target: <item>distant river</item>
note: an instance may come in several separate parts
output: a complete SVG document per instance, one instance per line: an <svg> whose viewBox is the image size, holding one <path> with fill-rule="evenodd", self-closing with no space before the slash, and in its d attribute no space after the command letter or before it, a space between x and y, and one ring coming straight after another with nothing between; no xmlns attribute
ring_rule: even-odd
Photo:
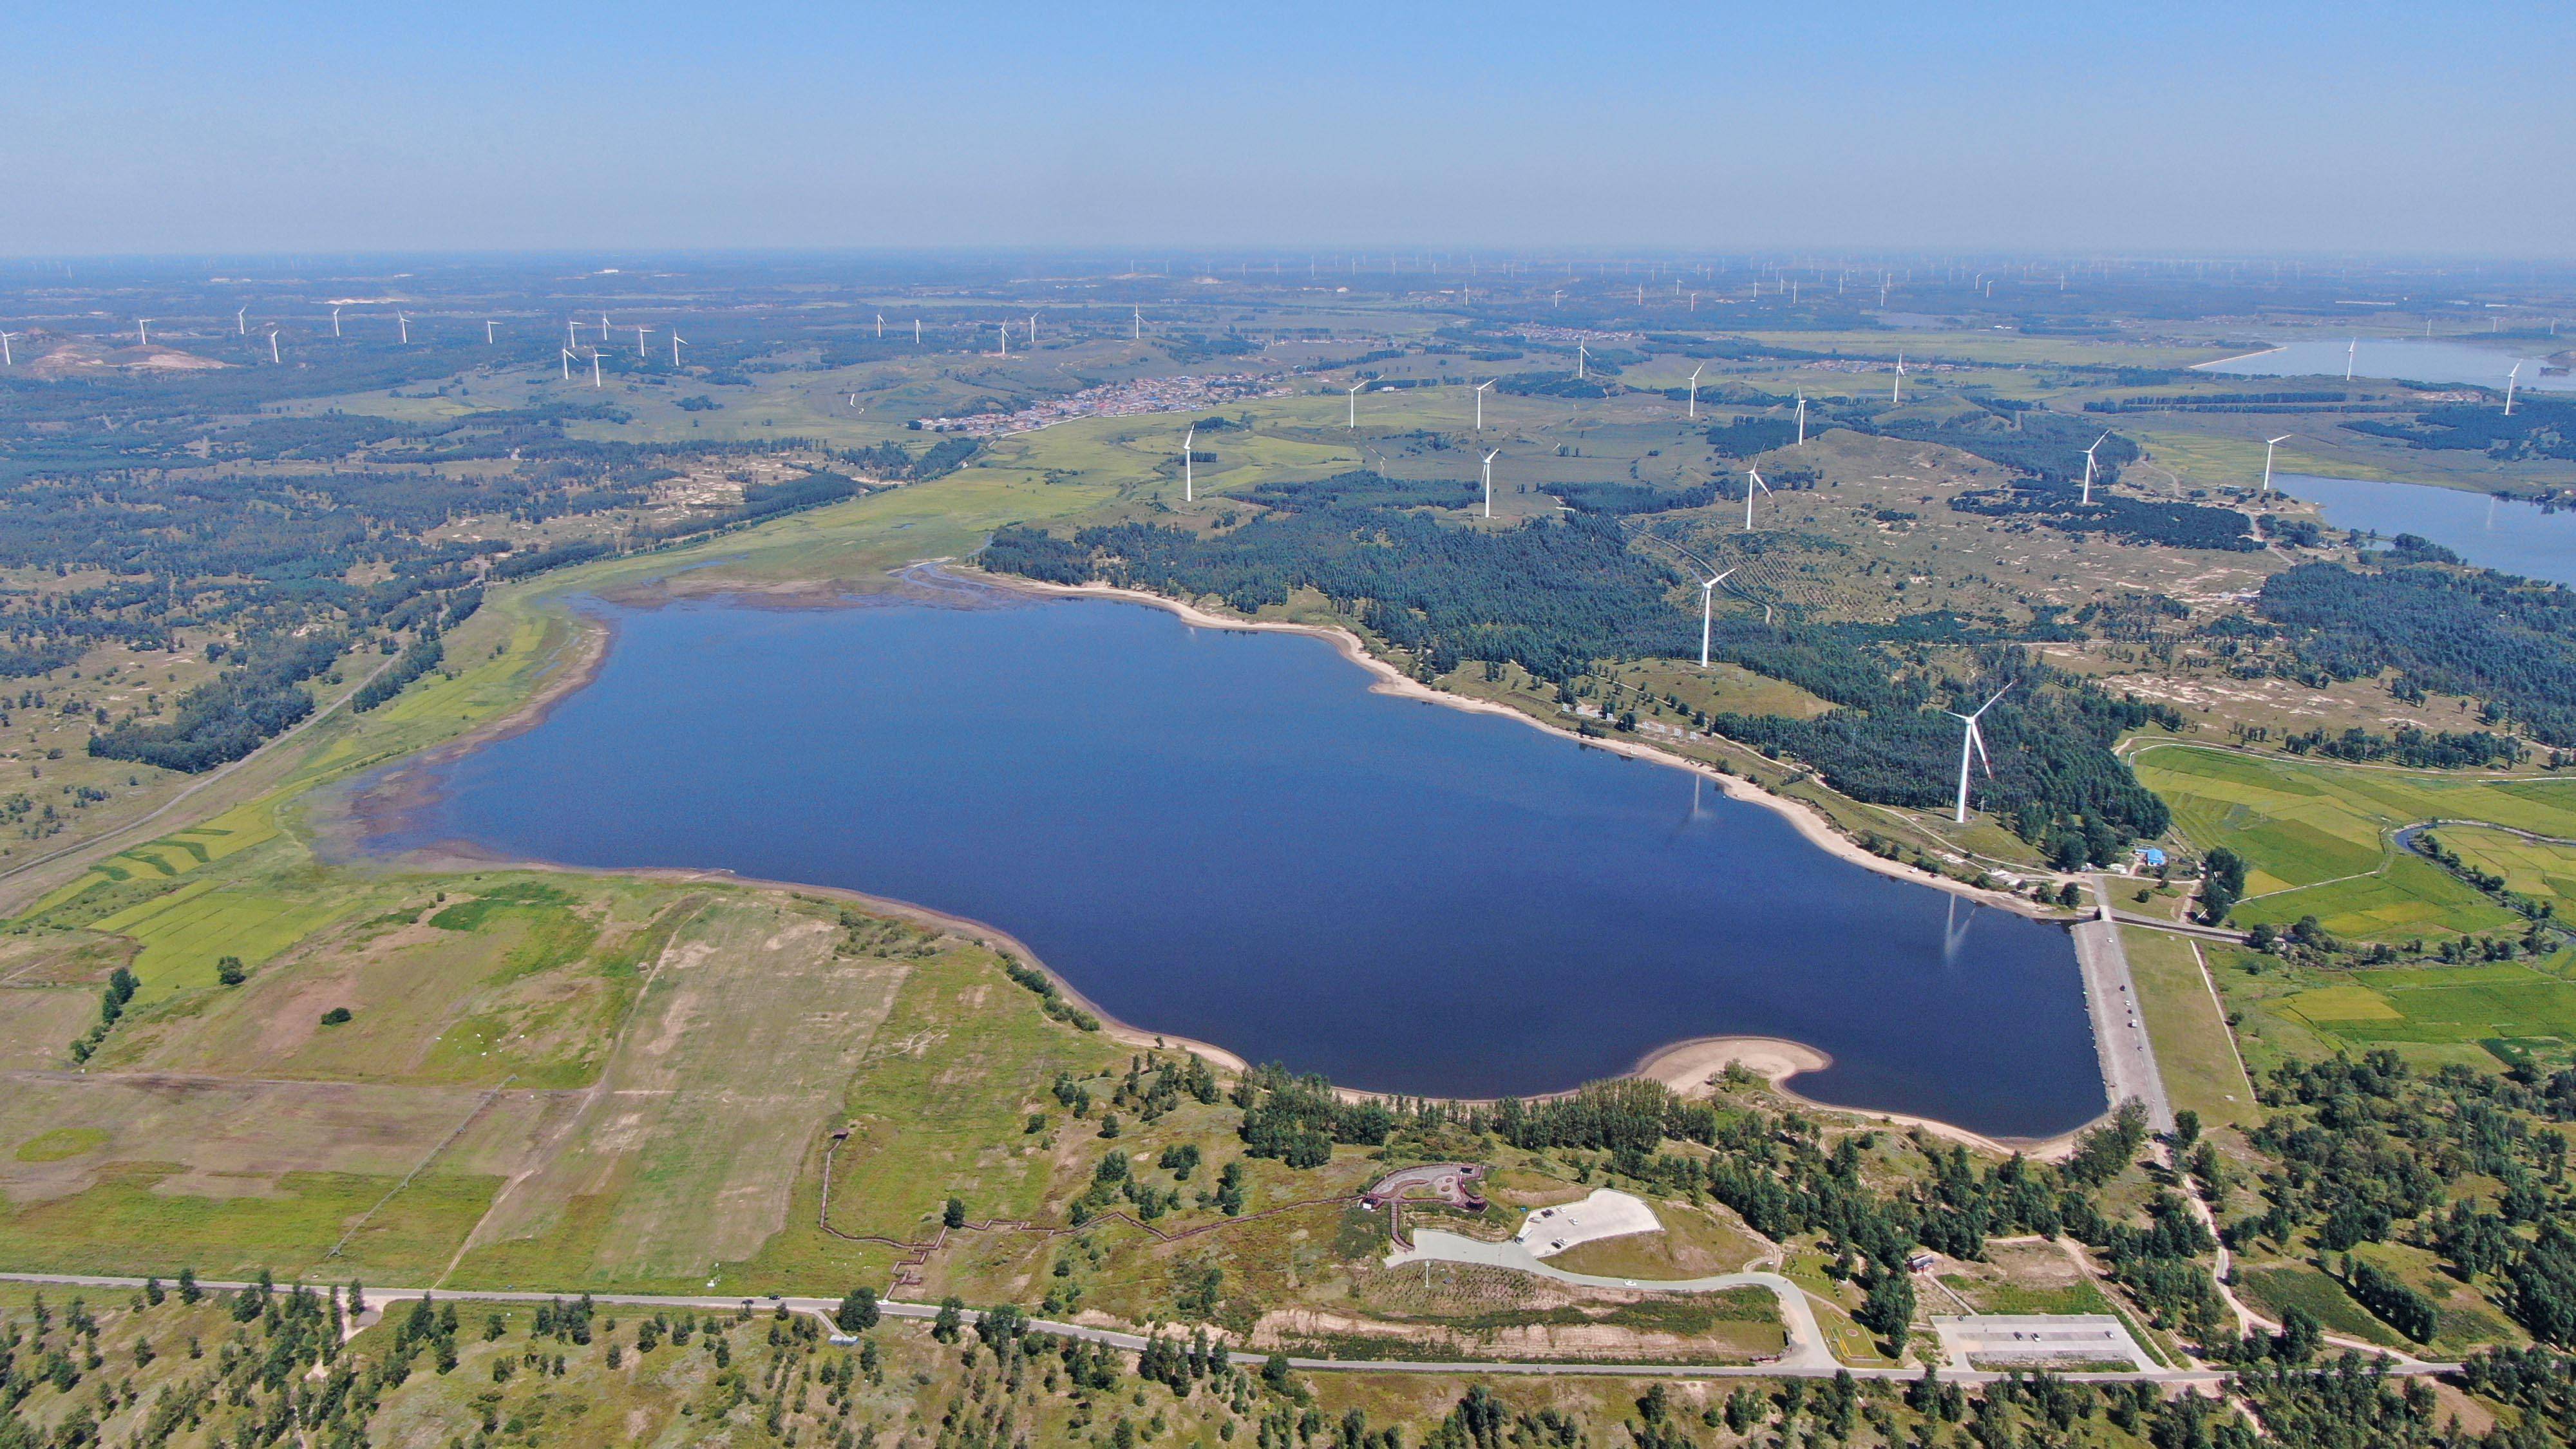
<svg viewBox="0 0 2576 1449"><path fill-rule="evenodd" d="M2544 359L2447 339L2361 338L2355 346L2351 338L2302 340L2265 352L2198 365L2198 370L2247 376L2344 378L2349 357L2355 376L2434 383L2462 383L2502 389L2516 361L2522 364L2518 387L2527 390L2576 390L2576 377L2564 372L2543 375Z"/></svg>
<svg viewBox="0 0 2576 1449"><path fill-rule="evenodd" d="M2548 511L2534 503L2500 499L2485 494L2432 486L2285 474L2276 475L2275 484L2290 495L2320 505L2328 522L2337 528L2375 530L2384 537L2410 532L2452 549L2473 564L2523 576L2576 586L2576 511Z"/></svg>
<svg viewBox="0 0 2576 1449"><path fill-rule="evenodd" d="M711 867L898 898L1007 929L1116 1017L1362 1087L1451 1097L1539 1093L1626 1071L1653 1048L1698 1035L1769 1035L1813 1044L1835 1062L1794 1085L1824 1101L1929 1115L1997 1135L2052 1135L2096 1116L2105 1098L2067 932L1859 868L1811 846L1771 810L1729 801L1690 774L1583 747L1512 720L1369 692L1369 675L1316 637L1192 628L1162 609L1109 601L1038 601L977 589L949 603L912 599L793 610L698 602L645 610L594 606L616 631L603 671L533 728L435 768L432 799L367 842L377 852L458 840L510 855L589 867Z"/></svg>

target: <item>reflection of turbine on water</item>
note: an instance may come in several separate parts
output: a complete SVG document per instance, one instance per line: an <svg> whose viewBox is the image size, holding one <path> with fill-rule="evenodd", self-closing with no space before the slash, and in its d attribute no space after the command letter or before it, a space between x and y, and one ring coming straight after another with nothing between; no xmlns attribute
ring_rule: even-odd
<svg viewBox="0 0 2576 1449"><path fill-rule="evenodd" d="M1942 949L1942 964L1946 970L1957 965L1960 948L1964 943L1979 907L1976 903L1966 901L1957 894L1944 892L1949 896L1948 915L1945 925ZM1963 920L1960 909L1963 904L1968 908Z"/></svg>
<svg viewBox="0 0 2576 1449"><path fill-rule="evenodd" d="M1689 811L1681 821L1676 824L1668 840L1677 840L1700 822L1704 815L1714 814L1703 808L1704 777L1693 772L1693 794Z"/></svg>

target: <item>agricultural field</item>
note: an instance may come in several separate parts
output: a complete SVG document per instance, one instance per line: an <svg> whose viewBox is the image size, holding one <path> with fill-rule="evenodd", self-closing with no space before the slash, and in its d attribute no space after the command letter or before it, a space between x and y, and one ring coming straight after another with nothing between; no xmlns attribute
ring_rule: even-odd
<svg viewBox="0 0 2576 1449"><path fill-rule="evenodd" d="M2429 821L2478 820L2547 835L2576 832L2576 779L2541 777L2500 778L2481 772L2429 772L2298 760L2143 737L2126 750L2141 780L2167 801L2175 814L2174 836L2198 854L2223 844L2248 862L2246 896L2230 918L2238 924L2289 924L2312 914L2336 936L2367 941L2401 940L2438 934L2523 933L2523 918L2423 857L2396 847L2397 830Z"/></svg>

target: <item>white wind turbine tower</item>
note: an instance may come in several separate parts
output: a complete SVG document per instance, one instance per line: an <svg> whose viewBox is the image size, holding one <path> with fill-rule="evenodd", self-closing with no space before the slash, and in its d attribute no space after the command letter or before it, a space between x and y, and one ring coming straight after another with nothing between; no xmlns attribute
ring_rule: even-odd
<svg viewBox="0 0 2576 1449"><path fill-rule="evenodd" d="M148 322L153 319L139 317L137 320L139 340L139 345L148 346Z"/></svg>
<svg viewBox="0 0 2576 1449"><path fill-rule="evenodd" d="M681 365L680 350L685 341L674 329L670 334L672 361L671 365L676 369Z"/></svg>
<svg viewBox="0 0 2576 1449"><path fill-rule="evenodd" d="M884 328L884 320L881 312L875 314L875 337L882 340Z"/></svg>
<svg viewBox="0 0 2576 1449"><path fill-rule="evenodd" d="M1897 360L1891 395L1891 403L1901 403L1901 389L1904 372L1904 357L1901 351Z"/></svg>
<svg viewBox="0 0 2576 1449"><path fill-rule="evenodd" d="M246 306L237 310L237 335L247 335L246 326Z"/></svg>
<svg viewBox="0 0 2576 1449"><path fill-rule="evenodd" d="M1764 493L1774 492L1759 476L1758 468L1749 467L1745 517L1745 531L1753 531L1754 494L1757 488Z"/></svg>
<svg viewBox="0 0 2576 1449"><path fill-rule="evenodd" d="M600 316L600 329L602 336L601 344L603 347L610 338L610 323L607 315L604 311Z"/></svg>
<svg viewBox="0 0 2576 1449"><path fill-rule="evenodd" d="M1007 322L998 325L1000 351L998 355L1006 360L1009 356L1007 348Z"/></svg>
<svg viewBox="0 0 2576 1449"><path fill-rule="evenodd" d="M559 349L561 355L562 379L569 381L569 366L574 357L573 351L569 348Z"/></svg>
<svg viewBox="0 0 2576 1449"><path fill-rule="evenodd" d="M2357 353L2357 335L2348 344L2347 368L2344 380L2348 383L2353 380Z"/></svg>
<svg viewBox="0 0 2576 1449"><path fill-rule="evenodd" d="M1737 570L1729 569L1705 581L1703 585L1703 633L1700 664L1703 669L1710 667L1710 660L1713 618L1713 592L1715 587Z"/></svg>
<svg viewBox="0 0 2576 1449"><path fill-rule="evenodd" d="M1807 403L1801 390L1797 396L1796 427L1797 425L1796 446L1803 448L1804 443Z"/></svg>
<svg viewBox="0 0 2576 1449"><path fill-rule="evenodd" d="M2507 394L2504 403L2503 414L2508 417L2512 415L2519 370L2521 363L2517 361L2509 373Z"/></svg>
<svg viewBox="0 0 2576 1449"><path fill-rule="evenodd" d="M1131 315L1132 339L1141 341L1141 309L1131 306Z"/></svg>
<svg viewBox="0 0 2576 1449"><path fill-rule="evenodd" d="M1476 385L1473 390L1475 399L1475 429L1480 431L1482 426L1482 401L1485 391L1495 385L1499 378L1494 378L1483 384Z"/></svg>
<svg viewBox="0 0 2576 1449"><path fill-rule="evenodd" d="M0 366L14 367L14 358L9 349L10 340L23 334L4 331L0 331Z"/></svg>
<svg viewBox="0 0 2576 1449"><path fill-rule="evenodd" d="M400 343L407 345L408 339L407 316L398 310L397 316Z"/></svg>
<svg viewBox="0 0 2576 1449"><path fill-rule="evenodd" d="M1186 432L1184 442L1184 462L1185 502L1194 502L1194 445L1195 426L1193 422Z"/></svg>
<svg viewBox="0 0 2576 1449"><path fill-rule="evenodd" d="M267 338L270 343L273 364L282 364L282 358L279 351L278 332L274 327L267 332Z"/></svg>
<svg viewBox="0 0 2576 1449"><path fill-rule="evenodd" d="M1484 518L1488 520L1493 519L1492 498L1492 463L1499 453L1499 449L1488 451L1483 460Z"/></svg>
<svg viewBox="0 0 2576 1449"><path fill-rule="evenodd" d="M639 361L643 360L646 356L645 336L654 329L639 324L635 328L638 338L638 351Z"/></svg>
<svg viewBox="0 0 2576 1449"><path fill-rule="evenodd" d="M2096 465L2095 452L2110 434L2106 431L2093 445L2084 450L2086 463L2083 481L2082 503L2087 507L2090 503L2090 493Z"/></svg>
<svg viewBox="0 0 2576 1449"><path fill-rule="evenodd" d="M591 352L591 360L593 364L594 380L595 389L604 388L601 369L602 349L594 347Z"/></svg>
<svg viewBox="0 0 2576 1449"><path fill-rule="evenodd" d="M1578 380L1585 379L1587 375L1588 349L1583 342L1578 341L1578 365L1577 376Z"/></svg>
<svg viewBox="0 0 2576 1449"><path fill-rule="evenodd" d="M921 327L922 325L920 319L916 318L913 324L916 346L921 345L922 341Z"/></svg>
<svg viewBox="0 0 2576 1449"><path fill-rule="evenodd" d="M1695 367L1689 378L1689 394L1686 417L1692 420L1696 418L1696 393L1698 381L1705 366L1704 362Z"/></svg>
<svg viewBox="0 0 2576 1449"><path fill-rule="evenodd" d="M1356 430L1356 398L1367 385L1366 379L1354 384L1347 391L1348 417L1345 427Z"/></svg>
<svg viewBox="0 0 2576 1449"><path fill-rule="evenodd" d="M569 348L579 346L579 341L577 331L577 324L573 319L567 318L567 340L565 346Z"/></svg>
<svg viewBox="0 0 2576 1449"><path fill-rule="evenodd" d="M1029 349L1033 351L1038 339L1038 314L1033 313L1029 315L1028 342Z"/></svg>
<svg viewBox="0 0 2576 1449"><path fill-rule="evenodd" d="M2279 442L2287 440L2295 435L2283 435L2267 440L2266 456L2262 486L2258 497L2268 496L2272 481L2274 452Z"/></svg>
<svg viewBox="0 0 2576 1449"><path fill-rule="evenodd" d="M333 334L336 339L342 336L340 317L342 307L335 304L332 309L332 318Z"/></svg>
<svg viewBox="0 0 2576 1449"><path fill-rule="evenodd" d="M488 318L486 322L487 340L487 346L495 343L495 321Z"/></svg>
<svg viewBox="0 0 2576 1449"><path fill-rule="evenodd" d="M1993 775L1990 758L1983 741L1977 720L2013 686L2009 683L1972 713L1963 715L1951 711L1952 717L1962 720L1965 726L1954 823L1964 824L1966 820L1970 774L1970 755L1972 751L1984 766L1989 777Z"/></svg>

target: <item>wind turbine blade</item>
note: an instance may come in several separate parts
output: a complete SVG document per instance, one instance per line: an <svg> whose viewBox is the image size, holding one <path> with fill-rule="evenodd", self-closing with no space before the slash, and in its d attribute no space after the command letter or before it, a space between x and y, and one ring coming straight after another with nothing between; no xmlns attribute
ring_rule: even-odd
<svg viewBox="0 0 2576 1449"><path fill-rule="evenodd" d="M1988 778L1993 778L1994 772L1980 731L1973 719L1968 725L1968 739L1983 766Z"/></svg>
<svg viewBox="0 0 2576 1449"><path fill-rule="evenodd" d="M1997 691L1970 717L1971 721L1988 710L2017 684L2018 680L2007 683L2003 688Z"/></svg>

